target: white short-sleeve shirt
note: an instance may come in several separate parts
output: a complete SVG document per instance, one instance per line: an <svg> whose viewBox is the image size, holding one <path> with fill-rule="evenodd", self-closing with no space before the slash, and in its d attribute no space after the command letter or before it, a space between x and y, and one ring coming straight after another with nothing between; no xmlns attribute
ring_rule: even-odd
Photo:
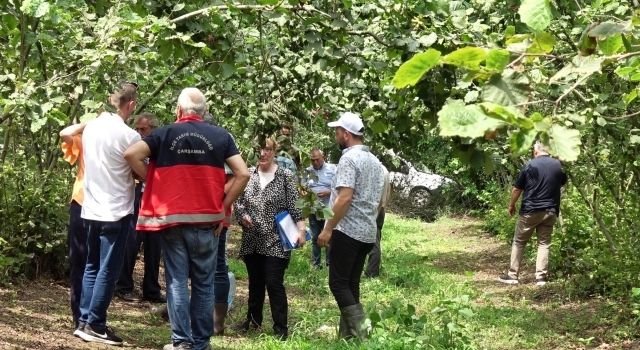
<svg viewBox="0 0 640 350"><path fill-rule="evenodd" d="M131 145L141 139L139 134L127 126L122 118L118 114L104 112L97 118L87 123L82 135L83 153L85 164L84 192L85 198L83 203L81 217L85 219L108 222L117 221L129 214L133 213L134 193L135 185L131 169L124 157L125 150Z"/></svg>
<svg viewBox="0 0 640 350"><path fill-rule="evenodd" d="M351 203L344 217L338 222L336 229L352 238L365 243L374 243L376 239L376 220L384 186L384 167L374 155L370 152L368 147L361 145L356 145L343 150L332 185L331 201L332 205L337 197L339 187L353 188L353 197Z"/></svg>

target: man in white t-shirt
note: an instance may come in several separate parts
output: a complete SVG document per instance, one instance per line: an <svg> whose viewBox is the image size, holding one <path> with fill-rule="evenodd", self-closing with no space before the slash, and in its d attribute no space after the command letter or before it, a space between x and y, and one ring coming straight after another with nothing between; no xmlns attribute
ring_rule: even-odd
<svg viewBox="0 0 640 350"><path fill-rule="evenodd" d="M122 267L126 239L129 232L134 202L134 181L131 170L123 155L125 150L134 143L140 140L140 135L126 125L126 121L135 109L137 84L124 82L109 98L109 102L117 109L117 113L103 112L98 118L87 123L82 136L83 154L85 164L84 201L81 214L87 230L87 261L83 277L79 324L74 333L85 341L121 345L123 341L106 325L106 312L112 298L115 285Z"/></svg>

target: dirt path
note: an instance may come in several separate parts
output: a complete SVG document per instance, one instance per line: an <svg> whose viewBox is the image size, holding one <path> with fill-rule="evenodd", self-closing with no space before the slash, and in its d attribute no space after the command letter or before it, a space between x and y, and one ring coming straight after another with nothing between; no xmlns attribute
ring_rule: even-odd
<svg viewBox="0 0 640 350"><path fill-rule="evenodd" d="M427 225L427 231L433 230L431 237L448 240L449 244L441 245L434 254L434 266L457 275L471 276L471 285L478 293L475 297L475 327L478 332L474 335L486 349L597 349L601 350L616 349L640 349L640 341L627 339L638 335L638 331L624 321L630 311L621 308L616 301L599 298L584 299L573 297L565 280L553 281L543 287L535 286L535 257L524 260L519 285L515 286L503 284L496 280L508 267L510 256L510 246L497 238L482 231L479 221L469 218L458 218L450 227L449 231L443 234L430 226L435 224ZM536 245L534 241L529 243L529 248ZM445 246L451 246L451 251L444 250Z"/></svg>

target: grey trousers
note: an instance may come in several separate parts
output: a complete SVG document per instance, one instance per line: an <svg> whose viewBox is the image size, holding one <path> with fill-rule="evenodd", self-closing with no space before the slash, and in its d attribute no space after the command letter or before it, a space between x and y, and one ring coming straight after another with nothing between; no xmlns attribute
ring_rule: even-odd
<svg viewBox="0 0 640 350"><path fill-rule="evenodd" d="M520 215L516 225L511 254L510 267L508 275L514 278L518 278L524 249L527 243L535 231L537 236L538 244L535 279L546 279L548 271L548 263L552 232L554 224L557 218L556 213L549 211L542 211L529 214Z"/></svg>

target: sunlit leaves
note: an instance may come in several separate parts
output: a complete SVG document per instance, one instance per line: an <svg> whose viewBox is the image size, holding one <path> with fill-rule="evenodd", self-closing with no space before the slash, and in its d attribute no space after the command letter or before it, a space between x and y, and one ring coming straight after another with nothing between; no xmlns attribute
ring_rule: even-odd
<svg viewBox="0 0 640 350"><path fill-rule="evenodd" d="M426 51L415 55L408 61L402 64L396 73L393 80L393 85L397 88L402 88L415 85L425 74L439 63L441 53L434 49L429 49Z"/></svg>
<svg viewBox="0 0 640 350"><path fill-rule="evenodd" d="M510 53L506 50L502 49L493 49L488 52L486 59L485 67L490 70L500 72L509 64L510 57Z"/></svg>
<svg viewBox="0 0 640 350"><path fill-rule="evenodd" d="M581 141L579 131L574 129L570 129L561 125L553 124L547 133L548 135L549 151L563 161L576 161L581 151L580 149Z"/></svg>
<svg viewBox="0 0 640 350"><path fill-rule="evenodd" d="M548 53L552 52L556 43L555 37L549 33L545 32L537 32L533 37L531 45L526 52L535 54Z"/></svg>
<svg viewBox="0 0 640 350"><path fill-rule="evenodd" d="M522 22L526 24L535 31L544 31L549 25L553 17L549 0L523 0L518 12Z"/></svg>
<svg viewBox="0 0 640 350"><path fill-rule="evenodd" d="M521 129L523 130L518 130L513 133L512 134L509 140L509 142L512 152L516 154L521 155L525 154L530 151L533 144L538 134L538 132L534 129Z"/></svg>
<svg viewBox="0 0 640 350"><path fill-rule="evenodd" d="M613 55L624 51L624 43L621 34L616 34L611 36L604 39L598 41L598 46L604 55Z"/></svg>
<svg viewBox="0 0 640 350"><path fill-rule="evenodd" d="M631 27L631 23L622 23L608 22L604 22L597 25L590 29L588 35L592 37L603 38L609 37L617 34L624 33L629 31Z"/></svg>
<svg viewBox="0 0 640 350"><path fill-rule="evenodd" d="M533 121L525 117L521 111L514 107L501 105L489 102L486 102L479 105L483 108L483 109L487 115L501 120L507 123L521 128L530 129L534 127Z"/></svg>
<svg viewBox="0 0 640 350"><path fill-rule="evenodd" d="M503 121L493 118L487 116L479 105L465 105L461 100L454 100L444 106L440 112L438 112L440 129L440 136L458 136L463 137L476 138L484 136L486 132L494 130L506 124Z"/></svg>
<svg viewBox="0 0 640 350"><path fill-rule="evenodd" d="M465 47L456 50L442 58L443 63L445 63L471 70L479 69L480 64L486 59L487 55L487 50L483 48L475 47Z"/></svg>
<svg viewBox="0 0 640 350"><path fill-rule="evenodd" d="M522 74L510 69L506 69L502 75L496 75L491 78L488 83L483 86L481 96L484 101L492 102L500 105L513 106L526 102L528 100L529 80Z"/></svg>
<svg viewBox="0 0 640 350"><path fill-rule="evenodd" d="M550 79L549 83L555 83L561 80L566 79L572 80L579 77L581 78L586 75L590 75L597 72L600 72L602 63L605 58L594 56L577 56L570 62L569 62L552 77Z"/></svg>

